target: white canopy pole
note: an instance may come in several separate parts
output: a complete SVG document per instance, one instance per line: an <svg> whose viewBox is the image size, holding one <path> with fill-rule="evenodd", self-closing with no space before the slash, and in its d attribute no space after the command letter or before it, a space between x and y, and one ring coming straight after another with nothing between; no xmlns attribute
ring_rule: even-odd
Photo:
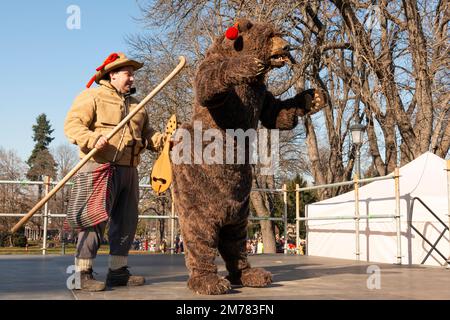
<svg viewBox="0 0 450 320"><path fill-rule="evenodd" d="M448 200L448 212L449 226L448 224L449 230L449 251L447 261L447 269L450 269L450 160L448 160L446 161L447 167L446 165L447 177L447 182Z"/></svg>
<svg viewBox="0 0 450 320"><path fill-rule="evenodd" d="M300 199L299 184L296 184L296 189L295 193L296 199L296 250L298 250L300 246L300 203Z"/></svg>
<svg viewBox="0 0 450 320"><path fill-rule="evenodd" d="M359 184L358 182L359 178L357 174L355 174L354 178L354 182L355 202L355 227L356 255L356 260L359 261L360 259L360 229L359 222L360 224L359 203Z"/></svg>
<svg viewBox="0 0 450 320"><path fill-rule="evenodd" d="M401 240L401 231L400 210L400 194L399 177L400 177L399 173L399 169L400 168L396 167L394 172L395 186L396 209L395 211L396 217L395 216L396 221L397 237L397 264L402 264Z"/></svg>

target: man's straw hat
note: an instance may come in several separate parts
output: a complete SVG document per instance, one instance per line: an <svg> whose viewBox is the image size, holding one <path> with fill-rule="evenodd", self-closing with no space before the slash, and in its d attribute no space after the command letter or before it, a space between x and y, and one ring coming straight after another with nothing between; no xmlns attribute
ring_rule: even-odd
<svg viewBox="0 0 450 320"><path fill-rule="evenodd" d="M107 74L113 70L116 69L127 66L132 66L136 70L142 68L143 64L134 60L128 59L125 54L121 53L111 53L106 59L100 67L96 68L97 73L93 76L86 86L88 89L94 81L97 83Z"/></svg>

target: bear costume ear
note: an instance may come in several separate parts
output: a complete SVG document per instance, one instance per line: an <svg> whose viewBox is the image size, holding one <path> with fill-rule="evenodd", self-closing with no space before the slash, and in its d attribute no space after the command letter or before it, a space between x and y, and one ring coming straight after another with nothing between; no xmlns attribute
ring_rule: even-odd
<svg viewBox="0 0 450 320"><path fill-rule="evenodd" d="M242 32L248 31L253 25L250 21L246 19L240 18L241 19L237 19L236 23L231 27L227 29L225 33L225 37L230 40L235 40L239 38L239 33Z"/></svg>
<svg viewBox="0 0 450 320"><path fill-rule="evenodd" d="M239 32L244 32L250 30L253 25L248 19L241 18L236 21L237 23Z"/></svg>
<svg viewBox="0 0 450 320"><path fill-rule="evenodd" d="M225 36L228 39L234 41L233 46L236 51L241 51L243 48L243 39L240 35L241 32L245 32L252 28L253 24L247 19L243 18L238 18L240 19L237 19L235 24L226 31Z"/></svg>

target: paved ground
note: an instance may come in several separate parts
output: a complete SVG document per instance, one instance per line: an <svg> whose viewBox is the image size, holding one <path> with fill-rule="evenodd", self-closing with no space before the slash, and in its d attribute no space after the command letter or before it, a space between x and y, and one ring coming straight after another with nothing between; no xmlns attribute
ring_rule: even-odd
<svg viewBox="0 0 450 320"><path fill-rule="evenodd" d="M202 296L191 293L186 286L187 274L183 255L136 255L130 256L129 262L132 273L146 276L146 286L130 288L125 287L98 293L89 293L67 290L66 281L69 276L65 271L73 262L72 256L0 256L0 299L14 300L21 299L38 299L61 300L73 299L88 300L114 300L118 299L131 300L199 300L203 299L258 300L330 299L334 300L361 299L443 299L450 300L450 269L434 267L389 265L318 257L286 255L281 254L250 256L251 265L264 267L273 273L274 283L266 288L234 288L230 294L219 296ZM107 255L97 257L94 269L98 272L97 279L105 280L107 268ZM226 275L223 261L218 257L219 273ZM370 270L375 267L375 274ZM378 269L380 277L376 278Z"/></svg>

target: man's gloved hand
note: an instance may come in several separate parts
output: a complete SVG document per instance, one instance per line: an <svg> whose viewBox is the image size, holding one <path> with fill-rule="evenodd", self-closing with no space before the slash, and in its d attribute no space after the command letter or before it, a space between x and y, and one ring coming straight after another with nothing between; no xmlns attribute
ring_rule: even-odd
<svg viewBox="0 0 450 320"><path fill-rule="evenodd" d="M310 89L302 92L296 95L295 97L297 104L297 116L311 115L319 111L327 106L326 96L324 92L320 89Z"/></svg>

